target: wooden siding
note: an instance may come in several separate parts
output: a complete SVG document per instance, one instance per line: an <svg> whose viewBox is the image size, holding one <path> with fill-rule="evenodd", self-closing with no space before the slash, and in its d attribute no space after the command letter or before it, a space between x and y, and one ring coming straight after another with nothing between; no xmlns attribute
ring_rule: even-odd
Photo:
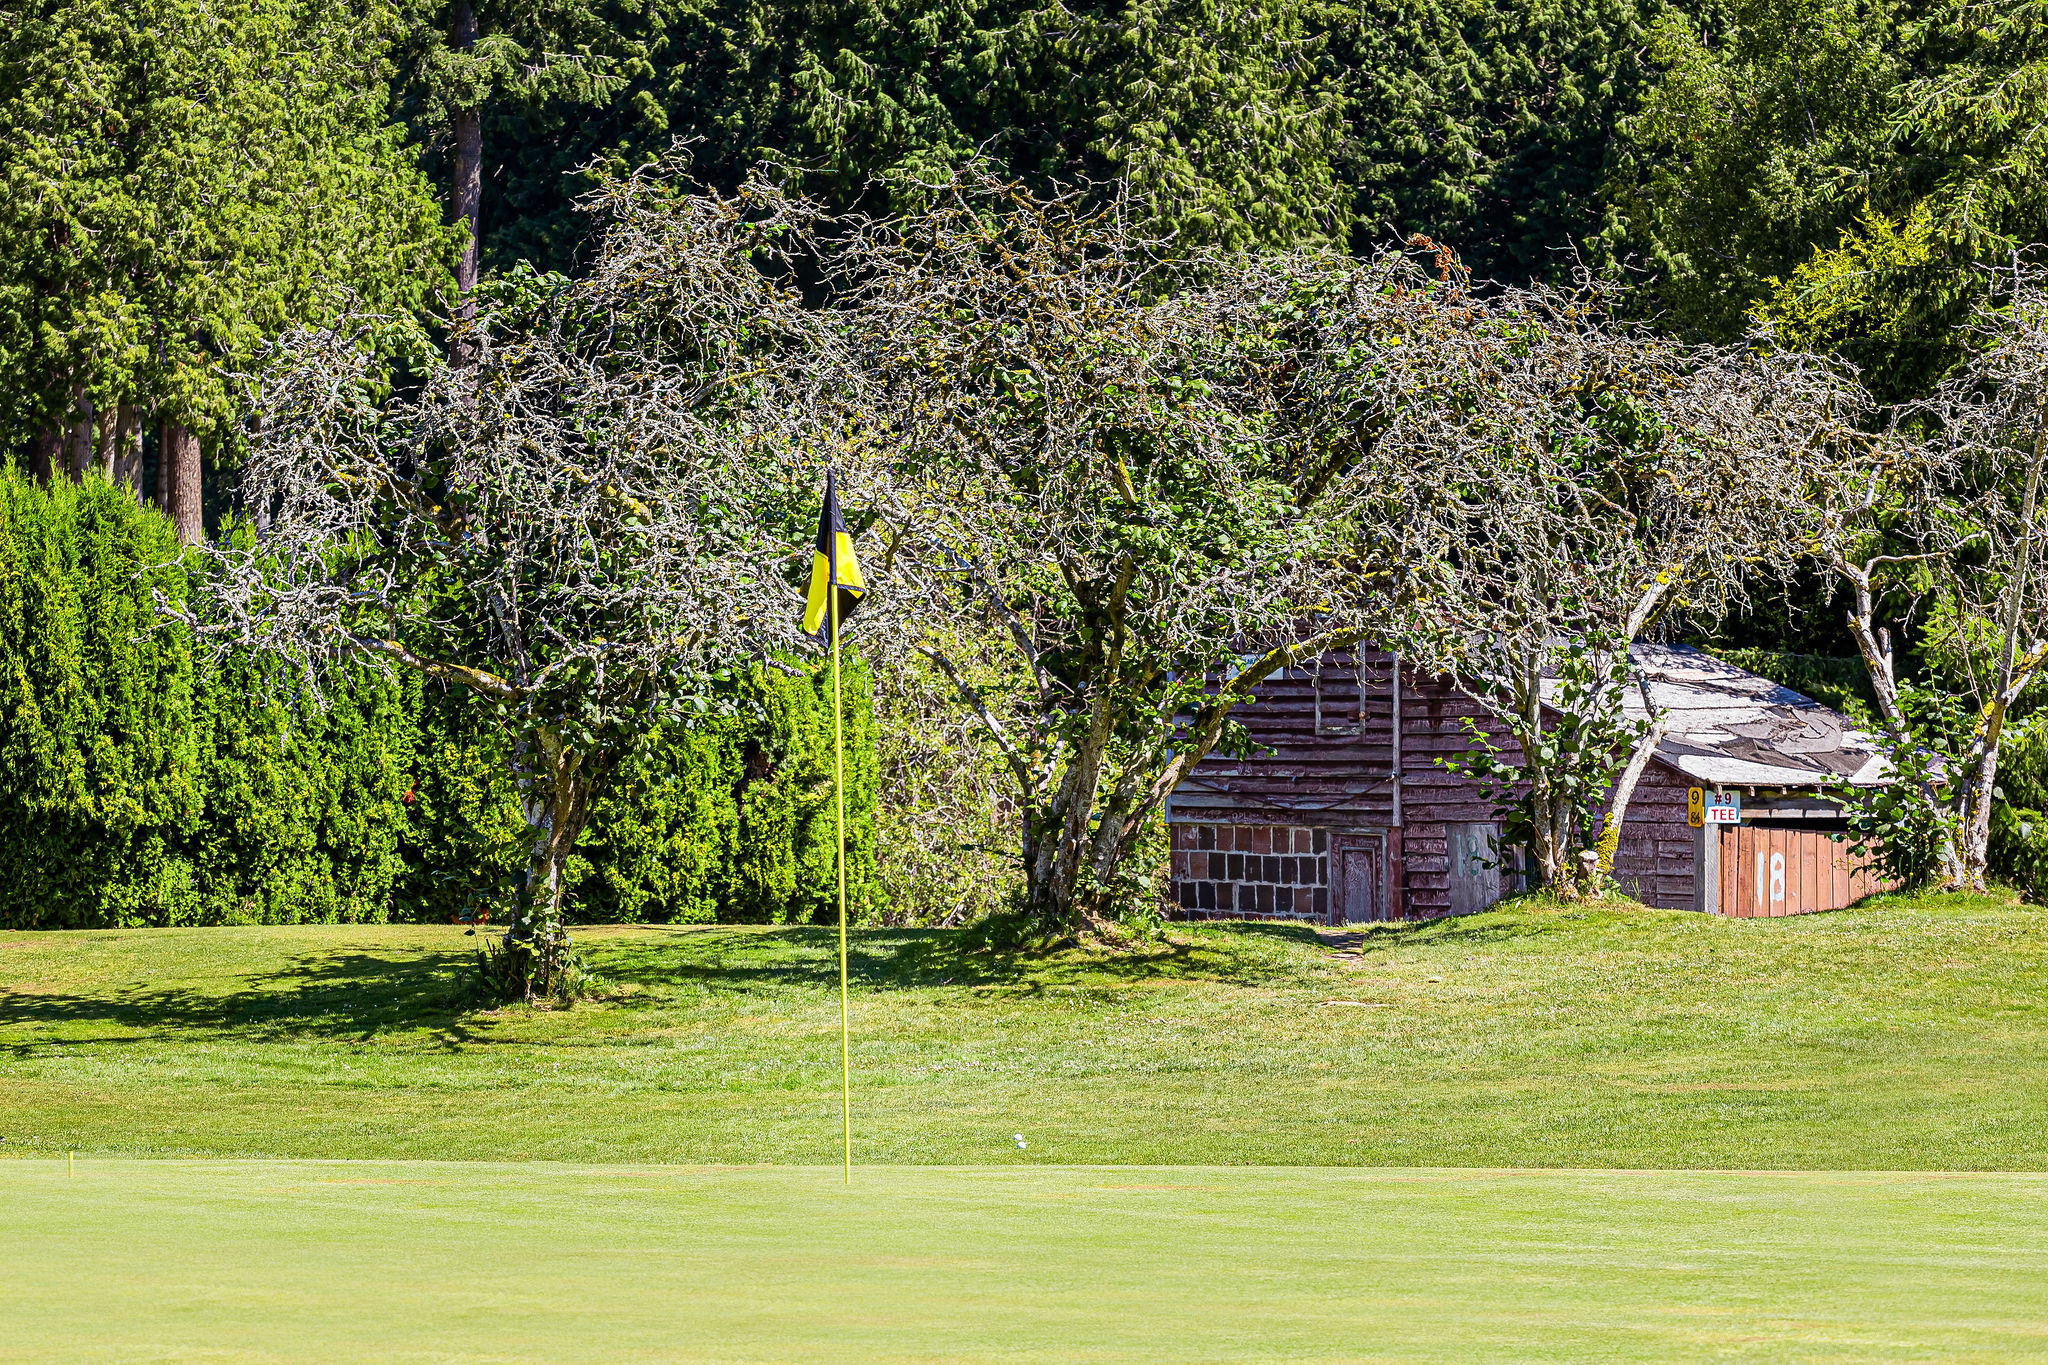
<svg viewBox="0 0 2048 1365"><path fill-rule="evenodd" d="M1893 887L1846 845L1819 831L1777 827L1733 826L1720 830L1720 914L1736 917L1773 917L1841 908L1864 896Z"/></svg>
<svg viewBox="0 0 2048 1365"><path fill-rule="evenodd" d="M1653 759L1644 772L1630 802L1614 867L1614 879L1627 894L1652 907L1694 910L1699 841L1688 822L1687 791L1697 782Z"/></svg>
<svg viewBox="0 0 2048 1365"><path fill-rule="evenodd" d="M1173 797L1172 819L1197 823L1383 829L1393 822L1392 759L1393 692L1390 658L1383 654L1341 652L1324 657L1315 667L1291 670L1258 686L1255 700L1232 712L1250 735L1256 751L1243 761L1213 754L1198 764Z"/></svg>
<svg viewBox="0 0 2048 1365"><path fill-rule="evenodd" d="M1474 746L1474 723L1502 750L1503 762L1519 762L1520 749L1498 729L1479 704L1443 680L1403 671L1403 748L1401 910L1403 917L1429 918L1452 914L1451 862L1446 825L1495 822L1494 803L1482 797L1472 782L1441 767L1440 760L1465 754Z"/></svg>
<svg viewBox="0 0 2048 1365"><path fill-rule="evenodd" d="M1255 748L1244 760L1211 754L1172 797L1168 816L1174 827L1173 897L1182 914L1249 915L1342 921L1328 860L1331 839L1382 835L1388 905L1374 911L1396 918L1435 917L1453 912L1448 826L1495 822L1493 806L1471 782L1444 769L1439 761L1471 750L1475 725L1514 763L1520 754L1478 704L1445 681L1403 669L1397 686L1390 655L1370 652L1327 655L1318 665L1268 680L1235 714ZM1651 762L1634 795L1617 855L1615 878L1630 895L1661 908L1695 909L1701 836L1687 823L1688 777L1660 762ZM1249 874L1228 856L1267 858L1282 840L1309 839L1319 860L1314 883ZM1512 892L1519 879L1508 873L1503 890ZM1400 743L1393 743L1396 711L1400 717Z"/></svg>
<svg viewBox="0 0 2048 1365"><path fill-rule="evenodd" d="M1391 904L1375 911L1398 919L1450 914L1450 869L1444 824L1493 820L1492 805L1469 782L1438 767L1438 758L1466 753L1473 740L1467 721L1482 721L1485 713L1476 703L1439 678L1421 677L1406 668L1396 686L1391 655L1369 651L1328 655L1316 667L1292 670L1258 688L1256 700L1234 711L1256 751L1242 760L1212 755L1198 765L1172 799L1170 818L1175 827L1174 899L1184 913L1223 914L1221 880L1182 870L1180 854L1206 851L1183 846L1181 840L1234 838L1225 831L1264 828L1381 835ZM1319 919L1338 920L1335 906L1312 912ZM1397 707L1402 729L1398 754L1393 741ZM1218 880L1207 892L1181 883ZM1511 762L1519 751L1495 733ZM1204 835L1179 833L1183 827L1211 829ZM1396 760L1402 770L1396 799Z"/></svg>

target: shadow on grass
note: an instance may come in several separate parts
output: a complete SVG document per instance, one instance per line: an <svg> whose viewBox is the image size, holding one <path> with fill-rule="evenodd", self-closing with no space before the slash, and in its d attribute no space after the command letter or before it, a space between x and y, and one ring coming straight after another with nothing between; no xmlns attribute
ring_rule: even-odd
<svg viewBox="0 0 2048 1365"><path fill-rule="evenodd" d="M1027 993L1053 986L1118 985L1144 980L1210 980L1246 983L1269 978L1272 972L1215 943L1176 935L1160 942L1116 950L1065 949L1042 952L997 952L987 949L970 932L958 930L860 929L849 934L847 973L850 986L864 993L949 987L997 986ZM654 939L601 941L591 947L592 966L607 980L644 989L694 989L710 993L745 993L834 987L839 975L837 930L823 927L794 926L726 933L701 931Z"/></svg>
<svg viewBox="0 0 2048 1365"><path fill-rule="evenodd" d="M131 1036L76 1040L95 1043L138 1043L161 1031L230 1031L259 1040L303 1036L370 1041L383 1032L424 1029L450 1049L477 1039L466 1021L461 982L467 955L461 952L396 955L354 951L299 957L280 969L226 978L242 985L216 994L180 989L139 989L110 985L104 994L15 993L0 995L0 1026L103 1023L137 1031ZM6 1043L7 1050L18 1052L48 1041Z"/></svg>
<svg viewBox="0 0 2048 1365"><path fill-rule="evenodd" d="M368 1042L386 1033L424 1034L448 1049L494 1041L468 988L471 945L393 954L359 950L300 955L278 968L238 973L224 967L219 992L113 983L93 993L0 992L0 1028L101 1024L123 1031L77 1043L128 1044L169 1032L222 1032L255 1042L305 1038ZM856 929L849 938L848 981L861 994L996 986L1004 996L1027 996L1053 989L1125 986L1153 980L1256 985L1297 974L1297 950L1316 950L1316 935L1302 926L1221 923L1121 950L1065 949L1034 953L991 952L968 930ZM580 949L605 981L633 989L599 1002L598 1008L630 1010L668 1006L678 994L737 996L830 990L839 981L838 934L831 927L717 928L583 940ZM51 1040L0 1041L0 1048L18 1053Z"/></svg>
<svg viewBox="0 0 2048 1365"><path fill-rule="evenodd" d="M1354 936L1345 951L1364 957L1413 946L1484 947L1562 935L1583 938L1589 928L1622 927L1629 924L1685 918L1684 912L1653 911L1633 902L1603 902L1571 907L1537 895L1506 900L1490 910L1474 914L1414 920L1348 923L1336 928L1298 923L1259 921L1209 921L1202 924L1202 932L1248 942L1267 941L1279 945L1330 948L1327 934L1338 932Z"/></svg>

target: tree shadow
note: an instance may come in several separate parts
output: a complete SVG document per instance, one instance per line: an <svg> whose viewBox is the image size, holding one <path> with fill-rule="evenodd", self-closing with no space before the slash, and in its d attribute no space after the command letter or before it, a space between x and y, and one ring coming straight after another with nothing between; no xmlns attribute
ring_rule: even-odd
<svg viewBox="0 0 2048 1365"><path fill-rule="evenodd" d="M1478 948L1550 938L1567 938L1583 946L1588 928L1650 926L1697 919L1693 912L1660 910L1639 906L1624 911L1596 905L1577 910L1556 906L1531 907L1508 904L1468 915L1447 915L1424 920L1346 926L1365 931L1363 951L1400 946L1438 946L1460 948Z"/></svg>
<svg viewBox="0 0 2048 1365"><path fill-rule="evenodd" d="M225 975L219 991L111 983L101 992L0 992L0 1029L31 1025L37 1037L0 1041L0 1049L18 1054L52 1044L44 1030L69 1025L106 1025L105 1035L65 1040L79 1044L125 1045L158 1040L169 1034L231 1034L239 1041L272 1042L312 1039L368 1043L390 1034L424 1035L445 1049L508 1041L490 1030L472 986L471 946L419 951L303 953L277 967ZM1028 995L1059 988L1115 987L1159 980L1257 986L1294 973L1270 948L1314 949L1318 937L1309 926L1227 921L1117 949L1072 947L1033 951L995 951L971 931L947 929L859 929L848 935L848 985L863 994L981 987ZM626 1009L671 1005L678 992L737 997L830 989L839 982L838 931L821 925L762 928L646 925L630 937L583 939L580 947L602 980L628 988L603 1000L600 1007Z"/></svg>
<svg viewBox="0 0 2048 1365"><path fill-rule="evenodd" d="M1208 921L1203 926L1206 932L1250 942L1267 942L1305 948L1330 948L1326 934L1334 931L1357 936L1355 944L1345 951L1365 958L1410 946L1486 947L1583 930L1577 916L1556 912L1510 908L1461 916L1443 916L1414 920L1347 923L1336 927L1284 921Z"/></svg>
<svg viewBox="0 0 2048 1365"><path fill-rule="evenodd" d="M462 988L468 953L453 949L443 952L393 954L359 951L301 956L274 970L240 973L234 987L217 993L175 988L130 988L112 984L104 994L12 993L0 995L0 1027L22 1025L103 1024L133 1031L128 1034L75 1040L96 1044L145 1042L165 1033L228 1032L260 1042L297 1037L374 1041L381 1033L424 1030L451 1050L479 1038L464 1016L470 1011ZM50 1039L0 1044L11 1052L49 1045Z"/></svg>
<svg viewBox="0 0 2048 1365"><path fill-rule="evenodd" d="M846 971L849 986L862 992L989 986L1028 990L1089 983L1124 984L1147 980L1205 980L1249 985L1273 977L1270 965L1244 961L1215 935L1170 935L1159 941L1111 950L1067 947L1036 951L995 951L966 929L860 929L849 933ZM603 942L592 955L596 969L608 980L642 988L690 988L720 994L833 987L839 980L837 929L809 926L730 931L695 929L660 938ZM1312 945L1315 935L1304 932L1297 941Z"/></svg>
<svg viewBox="0 0 2048 1365"><path fill-rule="evenodd" d="M695 987L706 992L739 994L835 986L839 980L838 931L809 925L766 929L699 929L648 939L601 941L588 947L594 967L607 981L647 988ZM1026 969L1013 957L976 951L965 935L953 930L851 930L848 941L847 972L849 986L868 992L959 985L1007 984L1020 980Z"/></svg>

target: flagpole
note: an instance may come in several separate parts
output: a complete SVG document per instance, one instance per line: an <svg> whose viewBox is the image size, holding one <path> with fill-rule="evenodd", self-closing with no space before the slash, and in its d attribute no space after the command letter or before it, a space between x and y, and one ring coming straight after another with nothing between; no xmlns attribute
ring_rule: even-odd
<svg viewBox="0 0 2048 1365"><path fill-rule="evenodd" d="M826 589L830 605L835 756L835 785L839 918L840 984L842 1027L842 1106L845 1184L850 1185L851 1170L850 1071L850 1036L848 1006L848 976L843 738L843 712L841 696L838 595L835 536L831 578Z"/></svg>

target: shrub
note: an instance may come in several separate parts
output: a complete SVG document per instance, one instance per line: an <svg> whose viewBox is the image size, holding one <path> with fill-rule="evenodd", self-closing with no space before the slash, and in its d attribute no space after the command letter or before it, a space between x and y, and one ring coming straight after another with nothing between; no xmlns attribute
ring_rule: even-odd
<svg viewBox="0 0 2048 1365"><path fill-rule="evenodd" d="M576 917L583 920L707 922L812 922L836 915L832 721L829 666L805 673L786 664L748 674L735 683L738 715L660 734L631 760L613 792L599 803L571 874ZM870 918L880 911L874 847L875 771L871 679L866 664L853 657L843 665L842 688L846 713L847 845L849 913Z"/></svg>
<svg viewBox="0 0 2048 1365"><path fill-rule="evenodd" d="M43 491L10 470L0 474L0 925L68 927L189 920L198 914L195 880L182 848L201 823L203 745L190 724L193 681L189 640L177 629L158 630L150 593L182 594L184 583L168 523L142 515L131 499L100 480Z"/></svg>
<svg viewBox="0 0 2048 1365"><path fill-rule="evenodd" d="M496 902L523 861L525 830L497 735L462 696L364 668L329 687L324 708L301 705L293 682L242 656L206 664L183 626L157 615L155 595L180 603L189 588L169 522L99 477L41 487L12 470L0 470L0 928L445 919ZM661 732L633 758L618 790L600 803L571 867L579 920L805 921L826 916L835 903L830 672L783 666L736 679L736 714ZM868 670L856 657L845 668L849 894L857 915L880 913L874 866L874 731Z"/></svg>
<svg viewBox="0 0 2048 1365"><path fill-rule="evenodd" d="M2038 709L2021 721L2008 724L2001 747L1999 775L2000 800L1993 806L1990 848L1990 870L1994 876L2013 885L2036 903L2048 903L2048 744L2048 723Z"/></svg>
<svg viewBox="0 0 2048 1365"><path fill-rule="evenodd" d="M403 774L411 760L412 729L397 693L376 678L362 678L324 712L296 711L283 684L239 660L213 670L200 665L185 627L158 617L155 596L181 602L188 586L170 524L98 477L42 489L10 470L0 476L0 805L0 926L67 927L383 919L390 913L391 890L402 868Z"/></svg>

